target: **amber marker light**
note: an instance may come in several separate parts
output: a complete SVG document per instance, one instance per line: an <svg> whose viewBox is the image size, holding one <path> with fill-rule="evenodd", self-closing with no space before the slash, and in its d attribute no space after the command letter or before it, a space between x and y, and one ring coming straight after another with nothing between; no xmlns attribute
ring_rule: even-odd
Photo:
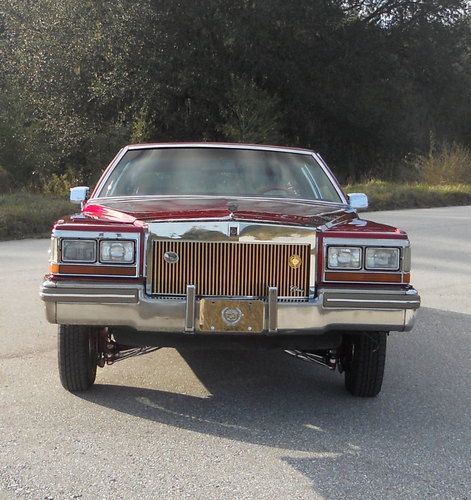
<svg viewBox="0 0 471 500"><path fill-rule="evenodd" d="M55 274L59 273L59 264L55 263L51 263L49 266L49 272L53 274Z"/></svg>

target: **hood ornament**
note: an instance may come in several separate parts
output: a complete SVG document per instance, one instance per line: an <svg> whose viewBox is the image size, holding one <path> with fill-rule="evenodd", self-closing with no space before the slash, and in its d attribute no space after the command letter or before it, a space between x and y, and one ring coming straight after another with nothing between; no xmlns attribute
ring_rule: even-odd
<svg viewBox="0 0 471 500"><path fill-rule="evenodd" d="M238 208L238 206L237 202L233 201L229 201L227 205L228 210L231 212L236 212Z"/></svg>

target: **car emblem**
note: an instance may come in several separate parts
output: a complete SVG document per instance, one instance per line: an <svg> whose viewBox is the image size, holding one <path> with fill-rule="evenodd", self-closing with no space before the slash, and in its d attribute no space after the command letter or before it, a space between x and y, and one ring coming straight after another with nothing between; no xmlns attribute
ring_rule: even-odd
<svg viewBox="0 0 471 500"><path fill-rule="evenodd" d="M298 269L300 266L301 268L302 261L299 255L290 255L288 263L290 268L291 267L293 269Z"/></svg>
<svg viewBox="0 0 471 500"><path fill-rule="evenodd" d="M170 264L174 264L178 262L180 258L178 254L174 252L170 251L164 253L164 257L163 257L166 262Z"/></svg>
<svg viewBox="0 0 471 500"><path fill-rule="evenodd" d="M240 322L241 318L242 320L243 315L242 311L237 307L225 307L221 312L221 316L223 321L228 325L233 326Z"/></svg>
<svg viewBox="0 0 471 500"><path fill-rule="evenodd" d="M238 226L230 226L229 231L229 236L233 237L238 236L239 232L239 230Z"/></svg>

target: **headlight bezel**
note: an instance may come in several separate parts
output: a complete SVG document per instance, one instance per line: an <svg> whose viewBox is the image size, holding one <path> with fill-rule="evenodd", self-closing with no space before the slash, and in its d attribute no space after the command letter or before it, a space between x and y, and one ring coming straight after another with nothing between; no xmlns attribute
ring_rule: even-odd
<svg viewBox="0 0 471 500"><path fill-rule="evenodd" d="M357 243L349 245L347 240L345 244L337 243L325 245L324 264L324 272L348 272L371 273L376 273L380 272L389 273L399 273L404 272L404 261L405 249L410 248L410 247L391 246L381 245L358 245ZM351 267L333 267L329 261L330 253L331 249L360 249L360 266L355 268ZM377 267L369 266L367 260L367 253L372 250L379 251L383 250L396 252L397 255L395 263L395 267Z"/></svg>
<svg viewBox="0 0 471 500"><path fill-rule="evenodd" d="M54 228L51 237L51 245L49 261L49 272L51 276L67 276L71 277L75 276L95 278L94 277L115 279L136 278L140 276L143 271L143 261L142 246L143 234L138 231L134 231L124 230L120 232L116 231L107 231L91 230L79 228L73 230L69 229L60 229ZM99 255L99 242L105 240L111 240L115 242L126 241L132 241L134 244L134 252L133 263L108 262L104 263L100 262ZM63 242L69 240L90 240L95 242L96 258L94 262L70 261L69 259L63 260L66 256L63 251Z"/></svg>
<svg viewBox="0 0 471 500"><path fill-rule="evenodd" d="M96 267L109 266L114 265L124 267L135 267L138 263L138 240L134 238L104 238L99 235L95 238L87 236L83 238L78 236L70 237L61 237L53 236L51 239L51 245L49 251L49 259L50 263L54 262L60 264L75 265L86 265ZM102 257L101 253L102 245L107 243L116 244L124 243L131 246L129 251L132 256L132 260L120 259L122 260L107 260ZM66 253L67 245L80 244L90 244L90 250L93 249L93 259L71 259L66 257Z"/></svg>

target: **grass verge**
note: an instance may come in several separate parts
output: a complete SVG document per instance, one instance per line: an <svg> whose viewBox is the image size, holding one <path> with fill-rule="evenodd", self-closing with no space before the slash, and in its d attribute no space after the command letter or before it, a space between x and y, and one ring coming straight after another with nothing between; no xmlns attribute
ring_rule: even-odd
<svg viewBox="0 0 471 500"><path fill-rule="evenodd" d="M70 203L64 197L20 192L0 195L0 240L42 237L48 237L53 223L62 216L76 212L78 207ZM369 210L387 210L411 208L425 208L445 206L471 205L471 184L438 185L420 184L399 184L374 180L366 183L347 185L344 192L363 192L368 195L370 204Z"/></svg>
<svg viewBox="0 0 471 500"><path fill-rule="evenodd" d="M72 204L64 198L55 196L18 192L19 193L5 194L0 194L0 240L42 237L46 237L50 235L51 229L54 222L62 216L71 214L77 211L77 206Z"/></svg>
<svg viewBox="0 0 471 500"><path fill-rule="evenodd" d="M346 192L361 192L367 194L369 199L369 210L388 210L414 208L428 208L444 206L448 206L471 205L471 184L432 185L419 183L409 184L402 184L375 180L366 183L347 185L344 190Z"/></svg>

